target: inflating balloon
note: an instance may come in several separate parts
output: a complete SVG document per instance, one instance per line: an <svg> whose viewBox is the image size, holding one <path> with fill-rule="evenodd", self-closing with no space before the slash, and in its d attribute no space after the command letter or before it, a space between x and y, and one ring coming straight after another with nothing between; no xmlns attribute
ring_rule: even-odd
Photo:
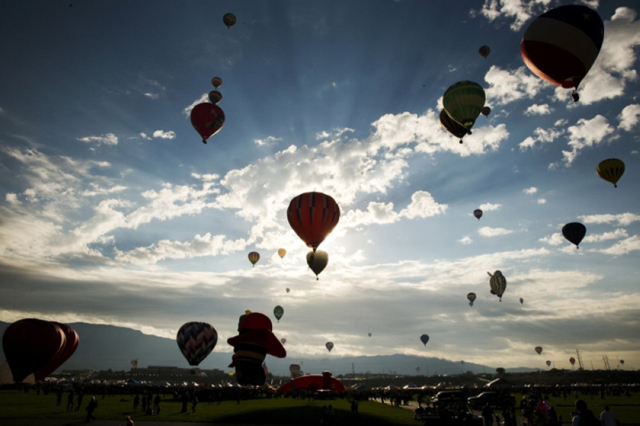
<svg viewBox="0 0 640 426"><path fill-rule="evenodd" d="M586 234L586 227L582 223L574 222L573 223L569 223L563 226L562 231L563 236L569 241L574 244L575 244L577 249L579 248L579 244L582 240Z"/></svg>
<svg viewBox="0 0 640 426"><path fill-rule="evenodd" d="M486 59L489 56L490 52L490 47L486 45L484 45L480 47L478 51L479 55Z"/></svg>
<svg viewBox="0 0 640 426"><path fill-rule="evenodd" d="M499 297L501 303L502 294L503 295L507 285L506 277L504 277L501 271L497 270L492 274L489 272L486 273L490 276L490 287L491 293Z"/></svg>
<svg viewBox="0 0 640 426"><path fill-rule="evenodd" d="M183 355L191 366L196 366L208 356L217 344L218 336L217 332L214 327L207 323L203 322L187 322L179 330L177 334L176 341Z"/></svg>
<svg viewBox="0 0 640 426"><path fill-rule="evenodd" d="M227 340L230 345L234 347L234 353L230 367L235 367L235 375L237 382L241 385L254 385L259 386L265 384L266 376L262 364L267 354L280 358L286 357L286 351L281 343L272 332L272 324L270 319L262 313L253 312L240 316L238 328L239 334Z"/></svg>
<svg viewBox="0 0 640 426"><path fill-rule="evenodd" d="M306 257L307 263L310 269L316 274L317 280L319 280L318 275L324 270L328 263L328 253L321 250L316 250L315 252L313 251L308 252Z"/></svg>
<svg viewBox="0 0 640 426"><path fill-rule="evenodd" d="M607 181L613 184L617 189L617 182L622 176L625 170L625 163L618 159L613 158L604 160L598 164L596 169L598 176Z"/></svg>
<svg viewBox="0 0 640 426"><path fill-rule="evenodd" d="M542 353L543 349L541 346L538 346L533 349L540 355Z"/></svg>
<svg viewBox="0 0 640 426"><path fill-rule="evenodd" d="M325 346L330 353L331 351L332 350L334 346L333 342L327 342L325 345Z"/></svg>
<svg viewBox="0 0 640 426"><path fill-rule="evenodd" d="M45 367L62 349L66 338L62 329L52 322L30 318L17 321L8 326L3 335L3 350L15 382L21 382L29 375Z"/></svg>
<svg viewBox="0 0 640 426"><path fill-rule="evenodd" d="M79 343L79 337L75 330L69 326L62 323L52 322L62 330L65 336L65 341L61 349L51 361L42 368L33 373L36 381L42 381L67 361L75 352Z"/></svg>
<svg viewBox="0 0 640 426"><path fill-rule="evenodd" d="M483 214L483 211L480 209L475 209L477 210L474 210L473 214L479 221Z"/></svg>
<svg viewBox="0 0 640 426"><path fill-rule="evenodd" d="M286 254L286 250L284 248L280 248L278 251L278 255L282 258L284 258Z"/></svg>
<svg viewBox="0 0 640 426"><path fill-rule="evenodd" d="M319 192L309 192L297 196L292 199L287 210L287 218L290 225L294 231L305 243L309 247L315 251L318 247L335 227L339 221L340 215L340 208L332 197Z"/></svg>
<svg viewBox="0 0 640 426"><path fill-rule="evenodd" d="M422 342L426 347L426 345L429 340L429 336L426 334L424 334L420 336L421 343Z"/></svg>
<svg viewBox="0 0 640 426"><path fill-rule="evenodd" d="M590 69L599 54L604 39L604 24L598 13L589 7L578 5L564 5L548 11L534 20L525 31L520 47L523 60L529 69L539 77L555 85L565 88L574 88L573 98L576 102L578 98L576 90Z"/></svg>
<svg viewBox="0 0 640 426"><path fill-rule="evenodd" d="M236 18L234 14L230 13L226 13L223 17L223 23L226 25L228 29L232 27L236 22Z"/></svg>
<svg viewBox="0 0 640 426"><path fill-rule="evenodd" d="M284 313L284 312L283 308L279 305L274 308L274 316L276 317L278 322L282 317Z"/></svg>
<svg viewBox="0 0 640 426"><path fill-rule="evenodd" d="M201 135L203 144L206 144L207 139L222 129L225 121L225 115L221 108L216 105L209 103L199 103L191 110L190 117L192 125L197 132Z"/></svg>
<svg viewBox="0 0 640 426"><path fill-rule="evenodd" d="M465 135L469 133L467 129L463 126L450 117L445 110L442 110L439 118L441 126L450 134L455 137L460 138L460 143L463 143L462 139Z"/></svg>
<svg viewBox="0 0 640 426"><path fill-rule="evenodd" d="M449 116L464 127L470 135L470 130L473 126L485 103L485 93L482 87L477 83L470 81L461 81L454 84L447 89L443 96L443 105L444 109Z"/></svg>
<svg viewBox="0 0 640 426"><path fill-rule="evenodd" d="M248 254L248 258L250 262L251 262L253 266L259 261L260 257L259 253L254 251Z"/></svg>
<svg viewBox="0 0 640 426"><path fill-rule="evenodd" d="M472 292L471 292L467 294L467 298L469 301L469 305L472 306L473 306L473 304L476 299L476 294Z"/></svg>

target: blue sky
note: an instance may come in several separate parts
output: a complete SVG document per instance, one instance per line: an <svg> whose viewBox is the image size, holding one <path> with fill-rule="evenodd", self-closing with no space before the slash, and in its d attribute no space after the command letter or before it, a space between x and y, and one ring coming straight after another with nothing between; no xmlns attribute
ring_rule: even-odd
<svg viewBox="0 0 640 426"><path fill-rule="evenodd" d="M6 2L0 5L0 127L0 320L10 322L26 317L120 325L171 338L185 321L209 321L221 335L215 351L232 352L225 339L236 334L237 318L247 309L272 315L273 306L282 305L285 313L273 332L287 339L288 361L327 355L324 343L334 341L331 357L406 353L510 367L543 367L547 358L562 369L578 347L585 362L625 359L624 369L639 367L638 327L640 226L637 56L640 34L636 1L586 1L605 21L605 39L599 57L581 86L581 102L572 103L569 92L544 82L525 67L518 47L526 26L542 12L570 1L481 0L469 1L323 1L215 1ZM340 223L319 249L329 252L329 264L317 282L305 263L306 247L288 226L285 210L292 197L311 190L333 195L342 210ZM491 116L480 117L462 145L439 127L440 98L449 85L462 80L477 81L485 90ZM210 78L221 76L225 127L204 146L188 120L189 109L211 91ZM627 167L617 189L595 175L596 164L607 158L622 158ZM579 251L560 236L561 226L576 220L588 227ZM487 271L502 270L508 282L502 303L490 293ZM236 13L238 23L228 30L221 21L226 12ZM262 257L253 269L247 258L249 251L258 251ZM486 60L476 52L484 43L493 49ZM468 291L479 295L473 308L466 301ZM476 207L485 210L480 222L471 215ZM425 332L431 339L425 348L418 337ZM288 251L283 260L276 253L280 247ZM538 344L545 349L541 357L533 351Z"/></svg>

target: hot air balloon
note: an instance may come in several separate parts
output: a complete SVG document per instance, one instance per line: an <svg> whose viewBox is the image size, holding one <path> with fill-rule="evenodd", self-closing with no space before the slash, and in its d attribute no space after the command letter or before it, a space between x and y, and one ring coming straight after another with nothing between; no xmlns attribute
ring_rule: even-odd
<svg viewBox="0 0 640 426"><path fill-rule="evenodd" d="M540 346L537 346L533 349L540 355L543 350L544 349Z"/></svg>
<svg viewBox="0 0 640 426"><path fill-rule="evenodd" d="M486 117L491 113L491 108L487 106L484 106L481 111L481 114Z"/></svg>
<svg viewBox="0 0 640 426"><path fill-rule="evenodd" d="M421 343L422 342L426 347L426 345L429 340L429 336L426 334L424 334L420 336Z"/></svg>
<svg viewBox="0 0 640 426"><path fill-rule="evenodd" d="M575 359L574 357L570 357L569 359L569 363L570 362L572 366L575 365L576 360Z"/></svg>
<svg viewBox="0 0 640 426"><path fill-rule="evenodd" d="M284 258L286 254L286 250L284 248L280 248L278 251L278 255L282 258Z"/></svg>
<svg viewBox="0 0 640 426"><path fill-rule="evenodd" d="M531 71L539 77L551 83L564 88L574 88L573 96L574 102L578 100L576 90L596 59L602 46L604 35L604 24L597 12L586 6L574 5L564 5L548 11L534 20L525 31L521 44L521 52L524 62Z"/></svg>
<svg viewBox="0 0 640 426"><path fill-rule="evenodd" d="M300 373L301 366L298 364L291 364L289 368L290 372L292 377L297 377Z"/></svg>
<svg viewBox="0 0 640 426"><path fill-rule="evenodd" d="M447 89L443 96L443 105L444 109L449 116L464 127L470 135L470 133L476 119L481 112L485 102L485 93L482 87L477 83L470 81L461 81L454 84Z"/></svg>
<svg viewBox="0 0 640 426"><path fill-rule="evenodd" d="M490 53L490 47L486 45L484 45L480 47L478 51L479 55L486 59Z"/></svg>
<svg viewBox="0 0 640 426"><path fill-rule="evenodd" d="M328 263L328 253L321 250L316 250L315 252L313 251L308 252L306 257L309 268L315 273L318 281L318 275L324 270Z"/></svg>
<svg viewBox="0 0 640 426"><path fill-rule="evenodd" d="M29 375L45 367L62 349L66 338L62 329L52 322L30 318L17 321L8 326L4 332L2 341L4 353L15 382L21 382Z"/></svg>
<svg viewBox="0 0 640 426"><path fill-rule="evenodd" d="M501 272L502 271L496 270L493 275L489 272L486 273L490 276L490 285L491 293L499 297L500 303L503 294L506 289L507 284L506 279Z"/></svg>
<svg viewBox="0 0 640 426"><path fill-rule="evenodd" d="M288 288L286 288L286 292L289 293L290 291L290 289Z"/></svg>
<svg viewBox="0 0 640 426"><path fill-rule="evenodd" d="M522 305L524 301L523 298L520 298L519 300Z"/></svg>
<svg viewBox="0 0 640 426"><path fill-rule="evenodd" d="M253 266L259 261L260 257L259 253L254 251L253 251L248 254L248 258L250 262L251 262Z"/></svg>
<svg viewBox="0 0 640 426"><path fill-rule="evenodd" d="M176 341L183 355L191 366L196 366L207 357L217 344L218 336L217 332L213 326L204 322L188 322L180 327L177 334Z"/></svg>
<svg viewBox="0 0 640 426"><path fill-rule="evenodd" d="M287 339L285 338L281 338L280 340L283 345L286 343Z"/></svg>
<svg viewBox="0 0 640 426"><path fill-rule="evenodd" d="M198 104L191 110L190 117L192 125L197 132L201 135L203 144L206 144L207 139L218 132L223 127L225 120L225 116L223 110L216 105L207 102Z"/></svg>
<svg viewBox="0 0 640 426"><path fill-rule="evenodd" d="M415 369L419 374L420 368L421 370L420 366L416 366Z"/></svg>
<svg viewBox="0 0 640 426"><path fill-rule="evenodd" d="M460 138L460 143L463 143L462 139L465 135L469 133L467 129L459 123L450 117L445 110L442 110L439 118L441 126L450 134L455 137Z"/></svg>
<svg viewBox="0 0 640 426"><path fill-rule="evenodd" d="M52 360L43 367L35 371L34 373L35 380L42 381L67 361L75 352L79 343L79 337L75 330L68 325L55 322L52 322L62 330L65 336L65 340L61 349Z"/></svg>
<svg viewBox="0 0 640 426"><path fill-rule="evenodd" d="M579 248L579 244L585 236L586 232L586 227L581 223L575 222L564 225L562 229L562 233L565 238L572 243L576 245L576 248Z"/></svg>
<svg viewBox="0 0 640 426"><path fill-rule="evenodd" d="M279 305L274 308L274 315L277 319L277 323L280 320L284 313L284 312L283 308Z"/></svg>
<svg viewBox="0 0 640 426"><path fill-rule="evenodd" d="M215 89L216 87L216 89L222 85L222 80L221 78L216 76L212 78L211 83L212 84Z"/></svg>
<svg viewBox="0 0 640 426"><path fill-rule="evenodd" d="M546 364L548 367L551 365L551 361L549 360L548 361L547 359Z"/></svg>
<svg viewBox="0 0 640 426"><path fill-rule="evenodd" d="M467 298L469 301L469 305L472 306L473 306L473 304L476 299L476 294L472 292L471 292L467 294Z"/></svg>
<svg viewBox="0 0 640 426"><path fill-rule="evenodd" d="M334 346L333 342L327 342L325 345L328 351L331 352L331 350L332 350Z"/></svg>
<svg viewBox="0 0 640 426"><path fill-rule="evenodd" d="M221 101L223 97L221 93L219 91L215 90L209 92L208 97L211 103L216 104L217 104Z"/></svg>
<svg viewBox="0 0 640 426"><path fill-rule="evenodd" d="M236 18L234 14L230 13L226 13L223 17L223 21L225 25L226 25L228 29L232 27L236 22Z"/></svg>
<svg viewBox="0 0 640 426"><path fill-rule="evenodd" d="M624 365L624 363L625 361L621 359L620 361L619 359L620 364L623 365Z"/></svg>
<svg viewBox="0 0 640 426"><path fill-rule="evenodd" d="M372 334L370 331L368 334L368 337L371 337L372 335Z"/></svg>
<svg viewBox="0 0 640 426"><path fill-rule="evenodd" d="M475 209L477 210L474 210L473 214L479 221L483 214L483 211L480 209Z"/></svg>
<svg viewBox="0 0 640 426"><path fill-rule="evenodd" d="M617 187L617 182L622 176L625 170L625 164L621 160L612 158L601 161L598 165L596 169L598 176L607 181L613 184L616 189Z"/></svg>
<svg viewBox="0 0 640 426"><path fill-rule="evenodd" d="M132 368L137 368L138 364L138 359L133 359L132 358L131 363Z"/></svg>
<svg viewBox="0 0 640 426"><path fill-rule="evenodd" d="M287 218L291 227L298 236L310 247L315 251L319 245L335 227L339 221L340 213L339 207L332 197L319 192L309 192L298 195L292 199L287 210Z"/></svg>

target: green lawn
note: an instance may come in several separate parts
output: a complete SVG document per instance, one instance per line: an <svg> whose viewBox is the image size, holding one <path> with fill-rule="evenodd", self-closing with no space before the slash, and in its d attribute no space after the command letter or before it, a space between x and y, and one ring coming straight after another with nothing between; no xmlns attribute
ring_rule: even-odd
<svg viewBox="0 0 640 426"><path fill-rule="evenodd" d="M286 398L245 400L238 404L234 401L223 401L221 405L202 402L197 405L195 414L191 412L191 403L187 413L181 413L181 403L166 397L162 401L160 414L151 416L144 415L139 411L135 413L131 411L133 396L129 395L106 396L106 398L97 395L98 407L94 414L99 419L123 420L126 415L130 415L134 420L174 421L282 425L318 424L322 416L322 406L332 404L336 414L336 425L374 425L408 425L415 426L420 424L413 420L413 413L409 410L362 400L359 405L359 413L357 417L351 413L349 403L343 399L312 401ZM84 408L92 395L86 395L80 411L66 412L66 399L68 392L64 394L62 407L56 407L56 395L38 395L34 392L27 393L16 391L0 391L0 423L4 424L4 420L19 418L62 419L84 419L86 415Z"/></svg>

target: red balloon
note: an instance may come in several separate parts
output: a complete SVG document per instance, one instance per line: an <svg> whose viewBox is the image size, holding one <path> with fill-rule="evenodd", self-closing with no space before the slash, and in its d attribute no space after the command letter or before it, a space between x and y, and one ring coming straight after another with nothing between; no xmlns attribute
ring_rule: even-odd
<svg viewBox="0 0 640 426"><path fill-rule="evenodd" d="M55 322L52 322L62 330L65 336L65 341L61 349L51 361L42 368L34 372L35 380L42 381L62 365L75 353L79 343L79 337L75 330L67 325Z"/></svg>
<svg viewBox="0 0 640 426"><path fill-rule="evenodd" d="M304 193L292 199L287 210L287 218L290 225L296 234L310 247L315 251L319 245L337 225L340 215L340 208L332 197L319 192Z"/></svg>
<svg viewBox="0 0 640 426"><path fill-rule="evenodd" d="M209 103L200 103L193 108L190 115L191 121L194 128L202 137L202 141L206 144L206 139L207 139L216 133L223 127L225 120L225 116L223 111L219 106Z"/></svg>
<svg viewBox="0 0 640 426"><path fill-rule="evenodd" d="M3 336L3 349L15 382L21 382L30 374L44 367L55 357L62 348L65 342L65 335L61 328L51 322L31 318L17 321L7 328Z"/></svg>

